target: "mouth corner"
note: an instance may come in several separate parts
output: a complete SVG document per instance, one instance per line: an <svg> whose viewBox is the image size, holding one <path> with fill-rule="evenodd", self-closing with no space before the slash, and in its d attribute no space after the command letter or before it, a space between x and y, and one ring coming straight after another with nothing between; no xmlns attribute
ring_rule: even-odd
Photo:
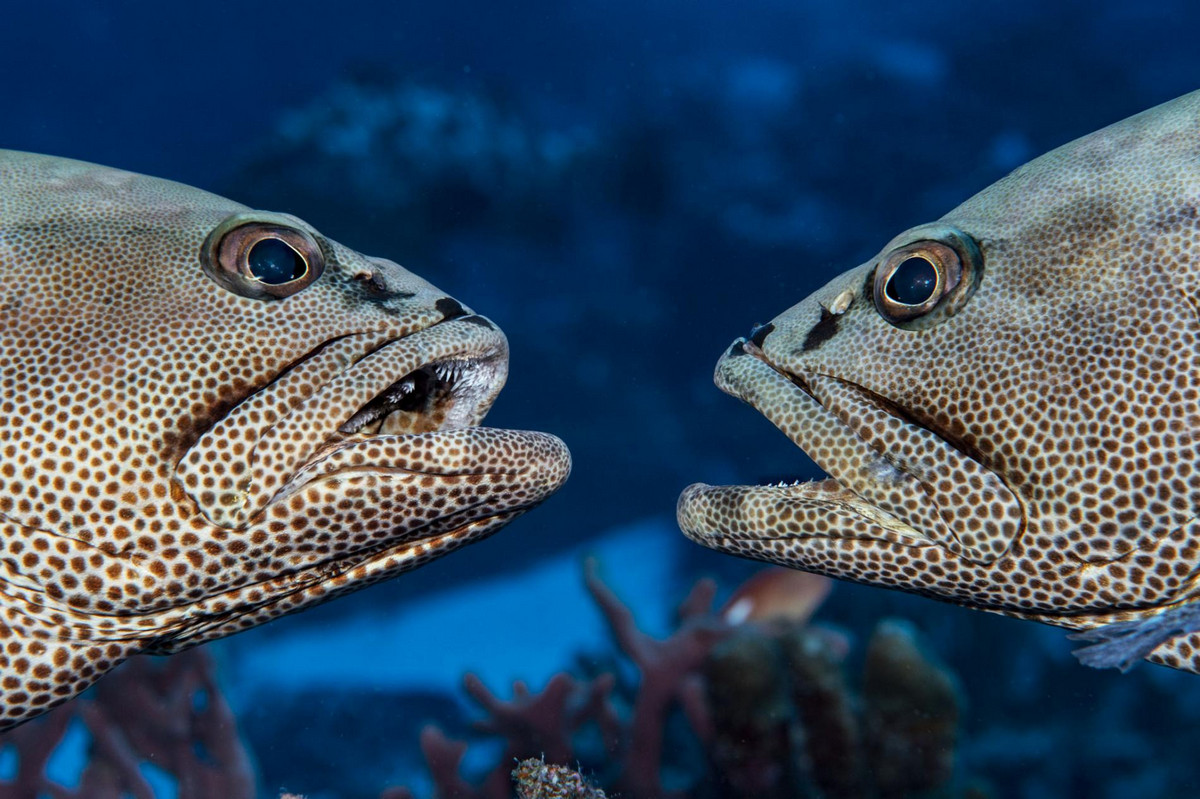
<svg viewBox="0 0 1200 799"><path fill-rule="evenodd" d="M498 348L489 352L468 356L450 353L416 367L373 396L336 429L339 434L385 435L412 434L475 426L481 422L501 390L507 374L507 354Z"/></svg>
<svg viewBox="0 0 1200 799"><path fill-rule="evenodd" d="M911 546L936 544L969 561L985 564L1002 557L1024 527L1024 511L1020 499L985 462L935 429L926 426L887 398L851 381L822 373L794 374L771 362L752 342L734 342L739 351L755 357L737 357L732 347L718 363L715 381L722 390L753 406L833 478L791 493L791 501L800 501L831 530L835 524L854 531L853 537L882 538ZM759 487L758 501L768 503L773 496L771 487ZM726 498L722 512L728 521L739 513ZM699 493L688 494L688 508L695 506ZM771 533L764 529L757 535L770 539Z"/></svg>

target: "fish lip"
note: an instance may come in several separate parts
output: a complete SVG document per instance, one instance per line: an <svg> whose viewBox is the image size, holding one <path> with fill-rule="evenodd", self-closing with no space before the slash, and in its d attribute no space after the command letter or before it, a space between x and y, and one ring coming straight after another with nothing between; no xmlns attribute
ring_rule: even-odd
<svg viewBox="0 0 1200 799"><path fill-rule="evenodd" d="M558 490L571 474L571 455L564 442L549 433L473 428L498 435L515 435L545 443L551 448L542 462L559 465L559 473L542 482L541 493L528 497L528 504L487 515L473 515L469 509L431 523L428 529L400 540L386 540L349 552L342 556L311 564L252 583L242 583L193 603L168 608L146 615L159 617L154 627L160 633L142 649L149 654L173 654L200 643L227 635L238 628L237 621L266 607L295 599L284 615L391 578L422 564L427 557L438 558L452 551L490 536ZM245 594L257 591L264 597L258 601L244 601ZM120 637L140 638L144 629L138 628L133 635Z"/></svg>
<svg viewBox="0 0 1200 799"><path fill-rule="evenodd" d="M304 460L254 517L260 523L275 506L283 506L294 496L322 482L351 480L366 475L419 475L436 480L484 477L526 482L529 488L519 504L495 508L496 496L488 495L474 505L431 520L398 538L388 538L350 549L340 556L309 564L272 579L295 584L282 593L310 590L333 583L349 571L367 568L393 557L411 557L433 550L442 553L485 537L556 492L571 473L571 455L563 441L548 433L484 427L479 426L506 382L509 350L505 333L484 317L473 314L448 319L367 349L336 377L344 377L369 359L402 356L409 347L427 347L427 353L410 362L410 368L379 391L362 390L347 420L331 419L328 426L333 432L313 454ZM428 417L429 407L412 413L420 429L386 432L395 415L408 412L395 409L363 425L351 424L368 408L415 373L437 372L443 366L453 372L428 391L433 397L439 384L450 407L444 415ZM501 452L517 467L486 461L481 457L458 462L421 459L418 465L361 457L379 446L421 447L426 455L439 444L467 438L476 443L475 450ZM447 331L456 331L447 342L427 341Z"/></svg>
<svg viewBox="0 0 1200 799"><path fill-rule="evenodd" d="M506 382L509 350L505 335L483 316L471 315L446 320L401 337L388 340L366 351L343 374L353 369L368 358L410 346L413 340L452 325L467 330L479 330L456 347L439 348L378 392L361 391L359 409L334 429L315 453L298 466L297 472L307 469L336 452L382 436L403 437L479 426ZM417 412L417 406L437 394L451 403L443 419L436 420L436 412L443 409L426 407ZM408 431L383 432L390 426L396 428L399 415L411 413L421 428ZM405 385L423 381L423 387L406 390Z"/></svg>
<svg viewBox="0 0 1200 799"><path fill-rule="evenodd" d="M490 442L515 462L521 462L532 450L549 442L549 454L543 454L536 468L562 472L531 507L560 488L572 469L569 450L558 438L547 433L483 427L479 425L507 381L508 344L502 331L483 317L473 315L444 321L403 337L388 341L363 354L356 365L372 355L407 346L414 338L444 326L458 325L474 334L460 346L436 349L436 355L423 359L380 392L362 394L359 410L335 428L335 432L309 457L296 467L287 481L272 496L257 516L321 479L366 474L403 473L422 474L434 477L461 477L466 475L501 474L504 470L490 467L485 470L478 460L464 464L424 463L417 468L386 463L352 463L357 453L381 444L423 444L447 440L459 431L468 431L473 440ZM347 435L344 429L383 394L393 389L411 375L444 365L452 365L455 375L448 385L451 398L456 401L448 414L431 427L407 432L384 432L397 410Z"/></svg>
<svg viewBox="0 0 1200 799"><path fill-rule="evenodd" d="M715 487L697 483L690 486L681 494L677 507L678 522L686 535L707 545L721 548L724 543L742 541L763 541L817 539L860 539L876 541L883 540L915 548L936 546L937 542L897 517L874 504L832 476L823 479L786 484ZM726 488L753 491L772 491L784 495L803 495L814 500L827 500L854 511L866 521L887 533L877 536L847 533L835 528L832 533L800 532L775 533L761 528L700 531L687 521L689 505L707 491L719 491ZM743 401L765 416L769 415L757 396L744 390L729 368L732 359L750 357L768 367L813 401L827 418L857 438L862 439L818 398L803 375L792 372L773 362L759 346L744 338L738 338L718 361L714 375L716 384L722 391ZM807 450L800 447L828 475L829 469ZM830 375L824 375L860 388L855 384ZM905 423L917 424L906 418Z"/></svg>
<svg viewBox="0 0 1200 799"><path fill-rule="evenodd" d="M467 314L399 333L380 328L354 331L321 342L221 414L181 455L174 470L174 480L212 525L228 530L243 530L268 508L281 489L309 467L341 447L364 441L387 422L391 433L414 433L478 426L507 379L508 347L504 334L486 318ZM384 405L384 411L347 434L339 429L411 373L433 368L453 363L457 379L439 384L442 390L427 407L408 412L407 429L394 423L401 408Z"/></svg>
<svg viewBox="0 0 1200 799"><path fill-rule="evenodd" d="M933 544L966 561L985 566L1003 557L1025 529L1025 510L1021 499L978 455L913 419L900 403L846 379L816 371L798 374L774 364L754 343L739 339L717 364L716 382L724 391L745 401L771 421L835 480L833 484L807 485L799 496L788 500L762 489L759 495L738 496L724 496L725 507L708 507L715 524L742 525L748 538L767 540L776 537L769 521L751 515L772 516L763 503L789 506L826 538L848 537L838 527L850 527L855 538L877 537L899 545ZM696 509L681 504L679 517L701 535L701 526L694 525ZM800 532L798 519L788 515L789 538Z"/></svg>

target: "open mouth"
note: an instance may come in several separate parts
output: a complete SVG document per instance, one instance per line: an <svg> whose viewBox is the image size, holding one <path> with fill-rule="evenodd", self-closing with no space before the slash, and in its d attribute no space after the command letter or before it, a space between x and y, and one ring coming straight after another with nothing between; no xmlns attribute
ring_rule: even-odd
<svg viewBox="0 0 1200 799"><path fill-rule="evenodd" d="M250 543L237 566L253 582L292 591L337 580L349 570L401 571L487 534L546 498L562 485L570 471L570 454L560 440L546 433L478 427L507 379L508 349L504 335L484 317L462 315L397 338L383 333L350 334L322 345L234 407L193 444L175 470L178 483L213 524Z"/></svg>
<svg viewBox="0 0 1200 799"><path fill-rule="evenodd" d="M680 499L679 520L685 532L703 543L707 537L766 539L804 536L875 539L912 546L940 545L971 562L989 563L1003 555L1021 530L1023 515L1019 501L995 473L939 435L909 418L893 403L856 384L830 375L814 373L792 374L769 362L759 347L743 340L735 343L717 365L717 386L759 410L831 476L830 480L789 486L735 487L691 486Z"/></svg>
<svg viewBox="0 0 1200 799"><path fill-rule="evenodd" d="M493 533L558 490L571 471L570 453L559 439L546 433L478 427L507 377L507 342L502 333L483 317L463 315L398 338L379 333L352 334L326 343L237 405L194 444L176 470L177 481L235 548L216 593L164 596L157 607L159 628L174 630L152 649L166 653L259 623L404 572Z"/></svg>
<svg viewBox="0 0 1200 799"><path fill-rule="evenodd" d="M407 359L406 367L418 363L401 377L375 393L336 429L343 435L401 435L472 426L480 422L504 384L507 374L507 343L504 337L488 320L478 316L468 316L440 324L414 335L385 345L363 359L374 357L387 360L385 351L394 350L402 356L416 352L417 357ZM374 387L377 381L360 381L358 385ZM371 364L370 368L379 369L385 366Z"/></svg>
<svg viewBox="0 0 1200 799"><path fill-rule="evenodd" d="M464 384L464 376L475 377L474 373L484 367L480 361L450 360L422 366L394 383L370 401L337 429L344 434L364 433L371 435L435 430L441 428L439 408L455 403L456 391Z"/></svg>
<svg viewBox="0 0 1200 799"><path fill-rule="evenodd" d="M310 353L232 409L195 442L175 471L179 482L213 523L228 529L243 528L283 492L293 494L298 480L313 473L312 466L339 450L373 438L407 436L478 426L507 378L507 342L502 333L483 317L465 316L436 324L398 338L382 333L353 334L330 341Z"/></svg>

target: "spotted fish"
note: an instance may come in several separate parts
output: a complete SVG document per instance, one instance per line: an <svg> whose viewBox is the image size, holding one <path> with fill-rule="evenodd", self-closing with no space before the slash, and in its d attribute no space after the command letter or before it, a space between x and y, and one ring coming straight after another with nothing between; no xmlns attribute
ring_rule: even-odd
<svg viewBox="0 0 1200 799"><path fill-rule="evenodd" d="M1200 92L1185 96L1072 142L1025 165L941 218L898 234L875 258L843 274L728 349L715 368L718 387L758 409L831 476L824 481L755 487L692 485L679 498L678 521L689 538L723 551L855 581L901 589L973 607L1076 629L1106 627L1150 633L1133 653L1170 666L1200 672L1200 644L1195 601L1200 593L1200 411L1197 376L1200 336Z"/></svg>
<svg viewBox="0 0 1200 799"><path fill-rule="evenodd" d="M547 434L477 427L507 378L508 345L497 327L391 261L351 252L293 216L260 212L181 184L60 158L0 151L0 727L11 726L73 696L132 653L170 653L233 633L401 573L490 534L555 491L569 475L570 455L560 440Z"/></svg>

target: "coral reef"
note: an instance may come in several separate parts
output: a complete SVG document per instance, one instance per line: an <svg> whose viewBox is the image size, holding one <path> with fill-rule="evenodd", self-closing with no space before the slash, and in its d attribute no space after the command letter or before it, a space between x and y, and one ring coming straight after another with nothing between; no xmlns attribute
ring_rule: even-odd
<svg viewBox="0 0 1200 799"><path fill-rule="evenodd" d="M923 650L911 625L892 619L878 623L863 653L861 688L852 688L849 644L845 634L805 622L829 590L814 578L787 603L777 581L795 578L760 574L740 589L722 613L712 610L715 584L701 579L680 606L677 628L664 639L655 639L638 628L631 611L600 579L594 562L587 563L586 584L637 679L627 687L612 671L581 679L564 673L556 675L539 694L518 683L511 701L500 700L472 675L466 678L466 690L487 715L475 728L504 740L503 756L479 781L471 782L460 771L469 743L448 738L432 726L420 738L438 799L501 799L510 795L507 779L512 761L537 756L552 766L579 765L608 791L630 799L836 797L871 799L968 796L955 778L962 695L954 675ZM755 622L732 623L727 615L745 616L744 602L762 607Z"/></svg>
<svg viewBox="0 0 1200 799"><path fill-rule="evenodd" d="M842 797L849 799L949 798L964 795L955 778L961 695L954 676L921 649L911 625L891 620L878 624L863 652L861 687L854 689L848 636L808 621L830 590L825 579L768 569L747 581L720 611L712 609L717 585L700 579L679 606L676 627L661 640L646 633L589 560L583 579L622 656L580 676L559 672L538 693L516 682L511 699L502 699L471 674L464 679L466 692L485 715L473 725L478 736L499 739L504 745L493 766L481 774L463 774L470 744L428 725L419 737L437 799L509 799L515 790L521 799L600 799L605 790L628 799ZM0 737L0 761L15 765L0 783L0 795L64 799L172 796L185 799L253 797L256 783L253 764L214 678L212 660L200 649L162 660L138 657L97 685L90 694ZM73 779L51 774L51 760L76 747ZM380 799L413 799L412 790L391 787Z"/></svg>
<svg viewBox="0 0 1200 799"><path fill-rule="evenodd" d="M248 799L255 795L254 765L239 735L236 722L215 681L212 659L201 649L163 659L136 657L98 683L88 694L0 736L0 757L7 763L16 762L12 779L0 779L0 795L15 797L52 797L56 799L153 799L167 791L178 799ZM48 766L56 754L77 744L81 735L87 742L79 761L77 787L69 787L48 775Z"/></svg>
<svg viewBox="0 0 1200 799"><path fill-rule="evenodd" d="M548 765L540 758L531 758L521 762L511 774L516 782L518 799L606 799L606 794L589 783L577 772L561 766Z"/></svg>
<svg viewBox="0 0 1200 799"><path fill-rule="evenodd" d="M704 667L709 703L716 727L710 754L714 770L724 787L721 796L752 797L837 796L846 799L956 795L954 771L960 711L960 691L953 675L923 650L911 625L894 619L879 622L866 645L861 688L855 692L848 679L847 650L843 637L822 628L786 624L768 628L746 626L714 648Z"/></svg>

